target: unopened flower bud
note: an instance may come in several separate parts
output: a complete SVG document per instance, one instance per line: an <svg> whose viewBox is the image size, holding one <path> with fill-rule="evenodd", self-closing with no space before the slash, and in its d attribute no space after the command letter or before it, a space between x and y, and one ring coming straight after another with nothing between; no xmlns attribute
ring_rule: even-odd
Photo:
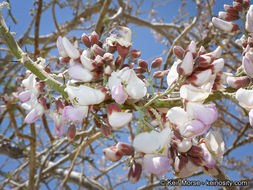
<svg viewBox="0 0 253 190"><path fill-rule="evenodd" d="M236 77L228 76L226 80L227 80L227 84L233 88L237 89L248 86L250 82L250 78L249 80L248 76Z"/></svg>
<svg viewBox="0 0 253 190"><path fill-rule="evenodd" d="M141 51L139 50L133 49L131 52L131 56L134 58L139 58L141 55Z"/></svg>
<svg viewBox="0 0 253 190"><path fill-rule="evenodd" d="M196 45L195 41L191 41L188 47L188 50L192 53L196 53Z"/></svg>
<svg viewBox="0 0 253 190"><path fill-rule="evenodd" d="M207 53L206 52L206 51L204 47L202 46L201 46L198 52L198 54L199 56Z"/></svg>
<svg viewBox="0 0 253 190"><path fill-rule="evenodd" d="M201 157L203 154L203 149L199 146L193 145L189 151L186 153L192 157Z"/></svg>
<svg viewBox="0 0 253 190"><path fill-rule="evenodd" d="M198 87L201 86L206 83L210 81L208 80L210 80L212 75L212 70L210 69L208 69L204 71L199 71L195 72L189 77L187 78L187 82L188 81L193 85Z"/></svg>
<svg viewBox="0 0 253 190"><path fill-rule="evenodd" d="M235 15L239 14L238 10L236 10L233 6L225 4L224 3L224 8L226 12L231 14Z"/></svg>
<svg viewBox="0 0 253 190"><path fill-rule="evenodd" d="M107 148L103 149L103 152L106 159L111 161L114 162L119 161L122 157L122 155L120 154L115 146L114 146Z"/></svg>
<svg viewBox="0 0 253 190"><path fill-rule="evenodd" d="M72 124L68 127L67 134L68 139L73 140L75 138L76 134L76 126L73 124Z"/></svg>
<svg viewBox="0 0 253 190"><path fill-rule="evenodd" d="M109 53L105 53L103 56L103 60L108 63L111 63L112 62L114 58L113 54Z"/></svg>
<svg viewBox="0 0 253 190"><path fill-rule="evenodd" d="M240 18L239 14L234 14L236 15L226 12L220 11L219 14L219 18L220 18L227 21L234 21L239 19Z"/></svg>
<svg viewBox="0 0 253 190"><path fill-rule="evenodd" d="M106 125L102 124L100 128L101 131L103 135L107 137L111 136L111 127L108 125Z"/></svg>
<svg viewBox="0 0 253 190"><path fill-rule="evenodd" d="M156 71L155 73L154 71L153 77L156 78L163 78L165 74L163 71Z"/></svg>
<svg viewBox="0 0 253 190"><path fill-rule="evenodd" d="M61 100L59 99L55 101L56 110L58 113L62 112L60 111L64 109L64 106Z"/></svg>
<svg viewBox="0 0 253 190"><path fill-rule="evenodd" d="M148 64L145 60L139 59L138 61L138 65L143 68L146 69L148 68Z"/></svg>
<svg viewBox="0 0 253 190"><path fill-rule="evenodd" d="M120 66L122 64L123 60L121 56L117 56L115 61L115 65L118 66Z"/></svg>
<svg viewBox="0 0 253 190"><path fill-rule="evenodd" d="M185 50L180 46L174 46L173 51L174 55L177 55L175 56L182 60L184 58Z"/></svg>
<svg viewBox="0 0 253 190"><path fill-rule="evenodd" d="M212 20L212 24L213 22L214 26L226 32L233 32L239 29L239 26L236 24L231 22L225 21L216 17L213 17Z"/></svg>
<svg viewBox="0 0 253 190"><path fill-rule="evenodd" d="M60 57L59 60L61 63L69 63L69 62L71 58L69 57Z"/></svg>
<svg viewBox="0 0 253 190"><path fill-rule="evenodd" d="M108 64L104 70L104 75L108 77L111 75L112 71L110 64L109 66Z"/></svg>
<svg viewBox="0 0 253 190"><path fill-rule="evenodd" d="M243 0L243 6L246 10L250 5L250 0Z"/></svg>
<svg viewBox="0 0 253 190"><path fill-rule="evenodd" d="M84 33L83 33L81 37L81 39L84 45L89 48L91 47L91 42L89 38L89 36Z"/></svg>
<svg viewBox="0 0 253 190"><path fill-rule="evenodd" d="M140 163L132 163L134 164L130 167L128 175L128 181L132 184L134 184L139 181L140 178L142 173L142 167Z"/></svg>
<svg viewBox="0 0 253 190"><path fill-rule="evenodd" d="M122 46L118 44L117 47L118 54L122 57L126 57L127 56L129 52L130 46L128 47Z"/></svg>
<svg viewBox="0 0 253 190"><path fill-rule="evenodd" d="M242 9L242 4L239 2L233 1L233 8L238 11L241 11Z"/></svg>
<svg viewBox="0 0 253 190"><path fill-rule="evenodd" d="M96 44L95 43L92 47L92 52L97 55L103 56L105 53L105 52L101 47Z"/></svg>
<svg viewBox="0 0 253 190"><path fill-rule="evenodd" d="M160 67L160 66L162 63L163 59L160 57L161 58L156 58L156 59L152 61L151 66L151 68L155 68Z"/></svg>
<svg viewBox="0 0 253 190"><path fill-rule="evenodd" d="M111 91L112 97L117 103L122 104L127 100L128 96L125 90L124 91L124 86L120 83L117 84L113 86Z"/></svg>
<svg viewBox="0 0 253 190"><path fill-rule="evenodd" d="M117 47L115 46L110 46L109 44L108 48L108 52L113 54L117 49Z"/></svg>
<svg viewBox="0 0 253 190"><path fill-rule="evenodd" d="M102 57L99 55L97 55L95 59L95 65L98 67L102 66L104 64L103 57Z"/></svg>
<svg viewBox="0 0 253 190"><path fill-rule="evenodd" d="M213 62L214 58L210 56L204 55L202 55L198 57L195 62L196 62L196 64L200 67L206 67L211 66L209 65Z"/></svg>
<svg viewBox="0 0 253 190"><path fill-rule="evenodd" d="M116 145L117 150L118 150L121 155L133 155L134 153L134 147L131 145L126 143L120 142L119 141Z"/></svg>
<svg viewBox="0 0 253 190"><path fill-rule="evenodd" d="M137 74L141 73L145 73L146 71L147 70L141 67L138 67L134 69L135 73Z"/></svg>
<svg viewBox="0 0 253 190"><path fill-rule="evenodd" d="M97 44L99 40L99 35L94 31L93 31L90 36L90 41L92 45Z"/></svg>
<svg viewBox="0 0 253 190"><path fill-rule="evenodd" d="M194 62L193 61L193 57L191 52L187 52L187 53L184 58L182 62L179 65L178 63L177 70L178 74L182 75L187 76L191 74L193 70L193 66Z"/></svg>

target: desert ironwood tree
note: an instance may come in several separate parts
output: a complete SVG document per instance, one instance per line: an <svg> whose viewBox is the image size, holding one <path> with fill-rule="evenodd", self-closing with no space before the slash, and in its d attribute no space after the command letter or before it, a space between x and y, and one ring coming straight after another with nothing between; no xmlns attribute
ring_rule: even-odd
<svg viewBox="0 0 253 190"><path fill-rule="evenodd" d="M219 7L218 14L213 11L216 4L215 0L178 1L179 15L174 15L171 23L167 23L159 14L159 7L166 6L172 9L171 0L150 1L150 7L144 6L147 1L101 0L94 1L74 0L35 0L30 11L31 21L23 35L18 31L13 31L9 24L18 24L18 21L27 18L18 18L12 8L16 5L14 0L0 2L0 104L1 108L0 123L0 189L143 189L162 188L167 179L202 180L206 179L227 182L219 188L230 189L252 189L253 95L253 6L249 0L232 0ZM132 38L136 27L150 31L150 39L155 40L166 48L154 57L143 58L142 53L153 47L146 46L136 49ZM51 33L41 35L41 19L46 13L53 20L54 28L50 28ZM70 12L69 19L62 22L58 15L66 9ZM234 180L240 180L237 186L226 186ZM186 6L193 7L187 12Z"/></svg>

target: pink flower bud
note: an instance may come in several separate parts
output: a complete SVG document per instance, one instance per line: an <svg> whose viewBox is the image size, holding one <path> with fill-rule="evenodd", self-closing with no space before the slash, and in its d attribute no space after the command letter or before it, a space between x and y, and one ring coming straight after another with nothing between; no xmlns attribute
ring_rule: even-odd
<svg viewBox="0 0 253 190"><path fill-rule="evenodd" d="M205 164L205 160L201 157L189 157L189 158L193 163L194 164L197 166L203 166Z"/></svg>
<svg viewBox="0 0 253 190"><path fill-rule="evenodd" d="M113 86L111 91L112 97L117 103L122 104L127 100L128 96L124 89L124 86L120 83L117 84Z"/></svg>
<svg viewBox="0 0 253 190"><path fill-rule="evenodd" d="M239 2L233 1L233 8L238 11L241 11L242 9L242 4Z"/></svg>
<svg viewBox="0 0 253 190"><path fill-rule="evenodd" d="M233 88L237 89L248 86L250 82L250 78L249 80L248 76L237 77L233 77L229 76L225 79L227 80L227 84Z"/></svg>
<svg viewBox="0 0 253 190"><path fill-rule="evenodd" d="M187 52L187 53L184 58L182 62L179 65L178 63L177 70L178 74L181 75L187 76L191 74L193 70L193 66L194 62L193 61L193 57L191 52Z"/></svg>
<svg viewBox="0 0 253 190"><path fill-rule="evenodd" d="M116 162L120 160L122 157L122 155L120 154L115 146L114 146L107 148L103 149L103 152L106 159L112 161L112 162Z"/></svg>
<svg viewBox="0 0 253 190"><path fill-rule="evenodd" d="M105 52L101 47L96 44L94 44L91 49L94 54L97 55L103 56L105 53Z"/></svg>
<svg viewBox="0 0 253 190"><path fill-rule="evenodd" d="M250 0L243 0L243 6L246 10L250 5Z"/></svg>
<svg viewBox="0 0 253 190"><path fill-rule="evenodd" d="M131 56L134 58L139 58L141 55L141 51L139 50L133 49L131 52Z"/></svg>
<svg viewBox="0 0 253 190"><path fill-rule="evenodd" d="M114 54L117 49L117 47L115 46L110 46L109 44L108 48L108 52L113 54L113 52Z"/></svg>
<svg viewBox="0 0 253 190"><path fill-rule="evenodd" d="M59 53L61 57L66 58L64 57L68 57L68 55L66 51L62 42L62 37L60 36L58 36L56 43L57 48Z"/></svg>
<svg viewBox="0 0 253 190"><path fill-rule="evenodd" d="M196 53L196 45L195 41L191 41L188 47L188 50L192 53Z"/></svg>
<svg viewBox="0 0 253 190"><path fill-rule="evenodd" d="M63 135L65 131L64 123L61 115L56 113L55 113L53 117L54 121L54 125L53 132L55 135L59 137Z"/></svg>
<svg viewBox="0 0 253 190"><path fill-rule="evenodd" d="M196 64L200 67L207 67L213 62L214 58L210 56L204 55L199 56L196 60Z"/></svg>
<svg viewBox="0 0 253 190"><path fill-rule="evenodd" d="M84 45L89 48L91 47L91 42L89 38L89 36L84 33L83 33L81 37L81 39Z"/></svg>
<svg viewBox="0 0 253 190"><path fill-rule="evenodd" d="M111 77L112 70L110 66L111 65L107 65L105 69L104 70L104 75L109 77L110 75Z"/></svg>
<svg viewBox="0 0 253 190"><path fill-rule="evenodd" d="M187 162L188 162L188 158L184 156L180 155L178 156L176 156L174 160L173 167L174 171L176 172L180 172L183 168L183 166L184 168Z"/></svg>
<svg viewBox="0 0 253 190"><path fill-rule="evenodd" d="M175 55L180 59L182 60L184 58L185 50L180 46L174 46L173 51L174 55Z"/></svg>
<svg viewBox="0 0 253 190"><path fill-rule="evenodd" d="M61 63L69 63L69 62L71 58L69 57L60 57L59 60Z"/></svg>
<svg viewBox="0 0 253 190"><path fill-rule="evenodd" d="M112 62L114 58L113 54L109 53L105 53L103 56L103 60L108 63L111 63Z"/></svg>
<svg viewBox="0 0 253 190"><path fill-rule="evenodd" d="M75 138L76 134L76 126L73 124L72 124L68 127L67 134L68 139L73 140Z"/></svg>
<svg viewBox="0 0 253 190"><path fill-rule="evenodd" d="M90 41L92 45L97 44L99 40L99 38L98 34L94 31L93 31L90 36Z"/></svg>
<svg viewBox="0 0 253 190"><path fill-rule="evenodd" d="M187 82L188 81L193 85L197 87L203 86L202 85L207 83L211 79L212 73L211 69L208 69L204 71L198 71L194 72L191 76L187 78Z"/></svg>
<svg viewBox="0 0 253 190"><path fill-rule="evenodd" d="M47 102L46 103L46 98L44 97L40 97L38 101L43 107L44 109L48 109Z"/></svg>
<svg viewBox="0 0 253 190"><path fill-rule="evenodd" d="M132 184L134 184L139 181L140 178L142 173L142 167L140 163L135 163L130 167L128 175L128 181Z"/></svg>
<svg viewBox="0 0 253 190"><path fill-rule="evenodd" d="M122 57L126 57L127 56L129 52L130 46L128 47L122 46L118 44L117 47L118 54Z"/></svg>
<svg viewBox="0 0 253 190"><path fill-rule="evenodd" d="M139 59L138 61L138 65L143 68L146 69L148 69L148 64L145 60Z"/></svg>
<svg viewBox="0 0 253 190"><path fill-rule="evenodd" d="M129 155L134 155L134 147L129 144L121 142L118 142L116 145L116 147L118 151L121 155L126 155L131 156Z"/></svg>
<svg viewBox="0 0 253 190"><path fill-rule="evenodd" d="M146 71L147 70L141 67L138 67L134 69L134 70L136 74L145 73Z"/></svg>
<svg viewBox="0 0 253 190"><path fill-rule="evenodd" d="M108 125L101 125L100 129L101 129L102 134L107 137L111 136L112 131L111 133L111 127Z"/></svg>
<svg viewBox="0 0 253 190"><path fill-rule="evenodd" d="M156 58L156 59L152 61L151 66L153 68L155 68L160 67L160 66L162 63L163 60L160 56L160 58Z"/></svg>

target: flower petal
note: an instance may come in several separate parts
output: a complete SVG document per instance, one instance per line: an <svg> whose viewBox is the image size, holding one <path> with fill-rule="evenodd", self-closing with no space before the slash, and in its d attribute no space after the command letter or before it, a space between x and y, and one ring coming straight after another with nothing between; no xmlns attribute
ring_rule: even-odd
<svg viewBox="0 0 253 190"><path fill-rule="evenodd" d="M132 119L132 113L122 112L112 112L112 114L108 115L108 119L109 123L112 127L114 129L119 129L123 127L125 125L129 123Z"/></svg>
<svg viewBox="0 0 253 190"><path fill-rule="evenodd" d="M64 106L63 112L63 116L64 120L69 120L75 122L82 122L85 117L87 117L88 111L88 106L80 106L74 107L70 106L66 106L65 108Z"/></svg>
<svg viewBox="0 0 253 190"><path fill-rule="evenodd" d="M167 119L169 119L171 123L178 125L180 125L185 123L189 121L190 119L190 117L188 113L184 111L185 110L179 107L174 107L172 108L168 111L166 115Z"/></svg>
<svg viewBox="0 0 253 190"><path fill-rule="evenodd" d="M238 90L237 90L236 94L236 98L239 102L239 104L243 107L247 109L252 109L253 107L253 90L248 90L241 88Z"/></svg>
<svg viewBox="0 0 253 190"><path fill-rule="evenodd" d="M91 72L86 69L80 64L73 64L73 66L72 64L68 70L68 72L69 76L73 79L78 80L85 82L89 82L91 81L93 77L91 73Z"/></svg>
<svg viewBox="0 0 253 190"><path fill-rule="evenodd" d="M161 155L163 156L149 155L145 155L144 158L144 162L143 160L144 165L144 169L149 173L154 174L160 176L165 174L168 170L170 166L170 161L168 157L169 156Z"/></svg>

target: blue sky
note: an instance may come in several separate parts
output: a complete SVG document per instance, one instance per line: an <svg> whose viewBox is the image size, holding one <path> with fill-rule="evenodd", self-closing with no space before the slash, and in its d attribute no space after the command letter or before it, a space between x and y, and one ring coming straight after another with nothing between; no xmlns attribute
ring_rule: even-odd
<svg viewBox="0 0 253 190"><path fill-rule="evenodd" d="M134 49L138 49L142 51L142 59L150 60L152 58L161 55L166 47L160 43L157 42L153 37L150 29L138 27L131 25L132 31L134 35L132 39L134 45L133 46ZM16 38L23 34L32 18L29 13L30 10L33 6L33 0L10 0L11 5L12 9L12 13L19 22L15 25L9 17L7 20L7 25L10 27L11 31L16 32ZM163 6L156 9L158 16L164 18L165 22L171 22L175 16L179 14L178 12L179 2L181 2L177 0L173 0L170 2ZM53 21L51 14L51 7L42 16L40 28L40 34L47 34L52 32L56 30ZM61 9L56 6L56 14L58 23L62 23L73 18L72 12L68 9ZM252 149L252 145L248 145L241 149L237 150L230 154L240 158L242 155L245 156L252 153L247 150ZM232 1L222 0L217 0L216 8L215 6L214 11L214 15L218 15L218 11L223 11L223 3L232 3ZM196 9L195 4L190 0L186 7L187 12L189 12L190 16L196 16ZM229 172L228 175L234 180L238 178L238 174L234 172ZM144 10L151 7L150 1L144 1L145 3L142 8ZM143 181L135 185L126 187L133 188L143 185L144 183ZM148 14L144 14L140 18L147 19ZM55 51L51 52L58 57L58 53ZM78 32L74 34L81 35L83 31ZM6 158L1 156L0 165L3 161L2 158ZM167 177L172 177L174 176L168 173ZM15 165L11 165L8 169L10 169ZM207 176L203 176L203 180L205 180ZM215 189L211 187L207 188L204 189ZM203 189L203 186L198 188L197 189ZM120 172L120 169L115 171ZM197 178L192 179L199 179L199 177L195 177ZM196 189L196 186L191 189ZM31 33L33 35L33 29ZM231 107L231 112L233 109ZM163 57L165 58L166 54ZM30 50L33 51L33 49Z"/></svg>

